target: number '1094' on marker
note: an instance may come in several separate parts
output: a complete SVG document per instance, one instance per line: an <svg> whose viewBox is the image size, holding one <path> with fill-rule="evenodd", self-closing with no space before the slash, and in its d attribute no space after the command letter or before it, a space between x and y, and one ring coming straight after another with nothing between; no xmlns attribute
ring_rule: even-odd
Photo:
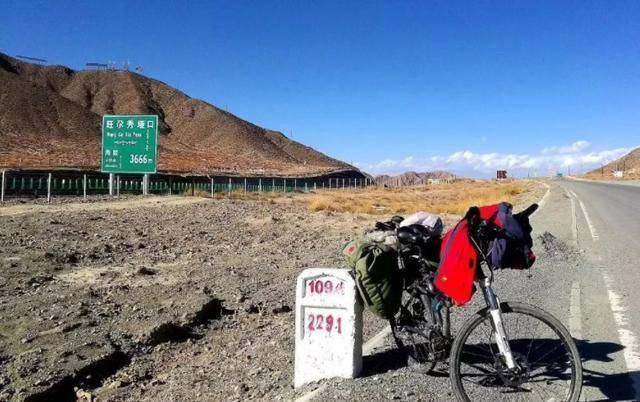
<svg viewBox="0 0 640 402"><path fill-rule="evenodd" d="M336 283L328 279L316 279L308 282L308 286L310 294L331 294L344 295L344 282L340 281Z"/></svg>

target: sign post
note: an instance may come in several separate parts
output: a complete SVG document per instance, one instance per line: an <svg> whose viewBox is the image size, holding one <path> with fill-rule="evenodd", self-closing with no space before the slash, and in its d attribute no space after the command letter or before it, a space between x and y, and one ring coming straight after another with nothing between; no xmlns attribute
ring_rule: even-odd
<svg viewBox="0 0 640 402"><path fill-rule="evenodd" d="M143 174L143 194L148 194L148 174L155 174L157 170L157 149L158 115L104 115L102 123L102 138L101 171L109 174L109 192L112 196L114 192L114 179L113 174ZM119 196L119 188L115 189Z"/></svg>
<svg viewBox="0 0 640 402"><path fill-rule="evenodd" d="M362 307L356 296L356 284L347 269L311 268L305 270L298 276L296 288L295 349L295 364L294 387L299 387L307 383L330 377L354 378L359 374L362 367Z"/></svg>

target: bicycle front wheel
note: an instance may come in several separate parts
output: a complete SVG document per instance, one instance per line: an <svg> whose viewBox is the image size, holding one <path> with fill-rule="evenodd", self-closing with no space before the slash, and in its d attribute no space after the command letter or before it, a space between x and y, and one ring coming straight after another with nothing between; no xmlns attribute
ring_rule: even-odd
<svg viewBox="0 0 640 402"><path fill-rule="evenodd" d="M464 324L454 342L450 355L450 377L457 399L464 401L535 401L578 401L582 384L582 367L578 351L573 339L567 330L555 317L536 307L522 303L501 303L502 320L517 367L509 370L498 350L490 313L488 309L481 310Z"/></svg>

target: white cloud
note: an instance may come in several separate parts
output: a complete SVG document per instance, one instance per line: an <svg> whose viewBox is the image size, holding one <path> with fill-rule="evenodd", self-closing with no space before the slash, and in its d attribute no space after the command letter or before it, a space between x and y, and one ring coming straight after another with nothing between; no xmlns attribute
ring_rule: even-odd
<svg viewBox="0 0 640 402"><path fill-rule="evenodd" d="M591 146L590 142L582 140L574 142L570 145L566 146L557 146L547 147L542 150L541 154L568 154L577 153L587 149Z"/></svg>
<svg viewBox="0 0 640 402"><path fill-rule="evenodd" d="M517 176L525 176L529 174L546 175L559 171L584 172L616 159L629 152L632 148L620 148L588 152L592 144L583 140L564 146L558 146L546 147L536 154L496 153L476 153L470 150L461 150L448 155L435 155L423 157L408 156L398 160L387 159L376 163L356 163L357 167L371 174L395 174L411 170L416 171L423 171L446 170L463 175L491 177L498 170L504 169Z"/></svg>

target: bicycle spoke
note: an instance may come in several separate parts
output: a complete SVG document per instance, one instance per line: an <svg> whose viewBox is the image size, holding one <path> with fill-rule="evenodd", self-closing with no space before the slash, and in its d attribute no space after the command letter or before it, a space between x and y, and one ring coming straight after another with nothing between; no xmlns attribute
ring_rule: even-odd
<svg viewBox="0 0 640 402"><path fill-rule="evenodd" d="M535 361L531 363L531 366L533 366L538 362L551 353L556 350L563 345L559 344L552 349L548 351L541 357Z"/></svg>
<svg viewBox="0 0 640 402"><path fill-rule="evenodd" d="M463 354L480 357L482 358L493 359L493 357L489 355L479 354L466 351L463 351L462 354Z"/></svg>
<svg viewBox="0 0 640 402"><path fill-rule="evenodd" d="M496 375L495 371L494 371L487 369L484 368L480 366L476 366L475 364L465 364L468 366L475 369L484 375L491 375L495 376ZM469 376L472 374L467 374L464 376Z"/></svg>
<svg viewBox="0 0 640 402"><path fill-rule="evenodd" d="M452 367L459 379L457 389L463 389L469 400L510 400L549 401L566 401L575 389L572 385L575 380L575 366L572 362L574 358L567 344L571 339L566 335L562 335L547 322L534 315L528 313L530 307L526 307L524 312L513 309L505 310L502 320L516 366L515 370L507 368L504 359L500 356L493 338L494 334L493 328L489 329L491 320L488 315L474 324L467 331L462 345L456 355L457 362Z"/></svg>

